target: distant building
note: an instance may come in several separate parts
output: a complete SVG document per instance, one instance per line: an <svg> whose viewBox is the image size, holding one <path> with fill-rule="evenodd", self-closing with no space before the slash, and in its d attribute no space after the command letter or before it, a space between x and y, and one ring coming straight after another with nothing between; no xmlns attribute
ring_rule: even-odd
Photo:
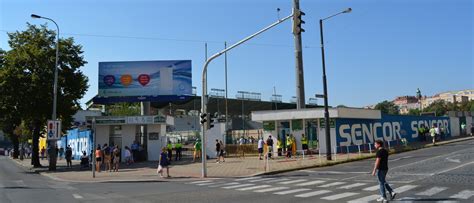
<svg viewBox="0 0 474 203"><path fill-rule="evenodd" d="M395 99L395 100L391 101L399 108L399 113L402 114L406 114L408 113L410 109L418 109L420 106L419 99L414 96L400 96Z"/></svg>
<svg viewBox="0 0 474 203"><path fill-rule="evenodd" d="M458 102L458 103L468 101L474 100L474 89L469 89L467 90L455 91L451 91L435 94L434 96L430 97L423 98L421 102L422 108L426 108L434 102L438 100L444 100L445 102L449 102L453 103Z"/></svg>

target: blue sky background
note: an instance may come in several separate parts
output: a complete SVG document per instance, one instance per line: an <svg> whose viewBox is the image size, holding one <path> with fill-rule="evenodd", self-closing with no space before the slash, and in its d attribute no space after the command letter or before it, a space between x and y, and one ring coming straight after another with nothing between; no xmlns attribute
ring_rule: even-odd
<svg viewBox="0 0 474 203"><path fill-rule="evenodd" d="M302 9L306 14L304 18L303 49L306 101L316 93L322 93L322 78L318 20L351 6L353 13L340 15L325 22L324 27L329 98L330 105L345 105L359 107L393 99L397 96L414 95L418 87L427 96L443 91L467 89L474 89L473 32L473 4L471 0L360 0L356 1L340 0L300 0ZM85 60L89 62L82 70L89 77L90 89L80 103L86 102L98 93L98 61L176 60L193 60L193 86L201 87L201 72L205 57L204 42L208 43L209 56L223 49L225 41L232 44L272 23L277 20L277 8L281 9L280 18L291 14L292 0L161 0L137 0L133 1L117 0L94 1L90 0L43 0L0 0L0 48L9 50L7 32L26 29L26 23L43 24L45 20L29 18L32 13L52 18L60 25L61 37L74 37L77 43L83 45ZM274 85L278 94L283 94L283 100L288 101L295 93L294 41L291 31L291 21L287 21L228 53L228 76L229 97L235 97L238 90L262 93L262 100L270 100ZM224 61L222 56L209 65L209 88L224 88ZM50 29L56 28L49 22Z"/></svg>

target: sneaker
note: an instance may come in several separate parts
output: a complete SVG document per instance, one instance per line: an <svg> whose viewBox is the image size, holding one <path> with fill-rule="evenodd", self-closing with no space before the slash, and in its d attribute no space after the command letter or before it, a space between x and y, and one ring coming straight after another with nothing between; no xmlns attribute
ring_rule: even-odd
<svg viewBox="0 0 474 203"><path fill-rule="evenodd" d="M378 202L387 202L387 199L383 197L379 197L379 198L375 200Z"/></svg>
<svg viewBox="0 0 474 203"><path fill-rule="evenodd" d="M392 191L391 193L390 191L390 200L396 199L395 198L395 197L397 193L396 193Z"/></svg>

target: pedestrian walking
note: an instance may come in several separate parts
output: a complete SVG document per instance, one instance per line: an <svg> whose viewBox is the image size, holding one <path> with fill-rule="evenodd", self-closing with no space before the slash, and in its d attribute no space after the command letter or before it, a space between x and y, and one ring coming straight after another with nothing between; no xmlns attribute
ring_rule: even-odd
<svg viewBox="0 0 474 203"><path fill-rule="evenodd" d="M277 138L277 150L278 156L282 156L283 146L283 144L281 140L279 139L281 138Z"/></svg>
<svg viewBox="0 0 474 203"><path fill-rule="evenodd" d="M112 165L111 160L112 162L112 156L111 154L110 147L106 145L108 144L104 144L103 147L103 158L104 156L103 163L105 164L104 169L104 171L108 171L111 172L112 170Z"/></svg>
<svg viewBox="0 0 474 203"><path fill-rule="evenodd" d="M302 146L303 154L306 154L307 156L308 152L308 140L304 134L302 134L301 142Z"/></svg>
<svg viewBox="0 0 474 203"><path fill-rule="evenodd" d="M63 147L62 146L59 150L59 158L61 161L64 154L64 152L65 152Z"/></svg>
<svg viewBox="0 0 474 203"><path fill-rule="evenodd" d="M215 147L216 153L216 158L217 156L216 163L218 163L220 162L220 154L221 146L218 139L214 140L216 141Z"/></svg>
<svg viewBox="0 0 474 203"><path fill-rule="evenodd" d="M102 158L103 155L102 154L101 146L99 144L98 147L97 147L95 152L96 164L96 170L97 172L101 172L101 168Z"/></svg>
<svg viewBox="0 0 474 203"><path fill-rule="evenodd" d="M269 135L266 141L267 149L268 155L267 153L268 158L272 158L273 148L273 139L271 135Z"/></svg>
<svg viewBox="0 0 474 203"><path fill-rule="evenodd" d="M258 146L259 160L263 160L262 157L263 153L263 149L264 145L263 137L260 137L258 141Z"/></svg>
<svg viewBox="0 0 474 203"><path fill-rule="evenodd" d="M168 159L170 157L167 154L168 149L164 147L163 149L162 147L162 151L160 155L158 170L157 170L160 175L161 178L163 178L163 170L166 169L167 177L170 177L169 172L169 165L170 163Z"/></svg>
<svg viewBox="0 0 474 203"><path fill-rule="evenodd" d="M432 144L435 145L436 145L436 132L435 125L433 124L431 129L429 131L430 134L432 139Z"/></svg>
<svg viewBox="0 0 474 203"><path fill-rule="evenodd" d="M197 139L194 145L194 149L193 160L194 163L196 160L197 159L199 159L201 154L201 143L199 139Z"/></svg>
<svg viewBox="0 0 474 203"><path fill-rule="evenodd" d="M114 172L118 172L120 161L120 150L118 146L119 145L115 145L115 147L112 154L114 158L113 161L113 170Z"/></svg>
<svg viewBox="0 0 474 203"><path fill-rule="evenodd" d="M41 160L43 160L44 159L46 150L44 146L43 146L41 150Z"/></svg>
<svg viewBox="0 0 474 203"><path fill-rule="evenodd" d="M292 140L290 136L288 134L286 137L286 159L291 158L292 156Z"/></svg>
<svg viewBox="0 0 474 203"><path fill-rule="evenodd" d="M65 155L65 156L67 164L68 169L69 168L72 167L72 160L71 162L72 156L72 150L69 144L66 150Z"/></svg>
<svg viewBox="0 0 474 203"><path fill-rule="evenodd" d="M181 160L182 156L182 144L180 140L178 140L178 141L175 145L175 153L176 151L175 155L176 153L175 157L175 161Z"/></svg>
<svg viewBox="0 0 474 203"><path fill-rule="evenodd" d="M133 161L131 155L132 157L131 153L132 155L130 148L127 146L125 146L125 161L127 165L130 165L132 162Z"/></svg>
<svg viewBox="0 0 474 203"><path fill-rule="evenodd" d="M139 151L139 145L137 141L135 140L133 144L131 146L132 156L133 158L133 162L137 162L139 161L138 157Z"/></svg>
<svg viewBox="0 0 474 203"><path fill-rule="evenodd" d="M219 156L218 158L220 162L220 158L222 158L222 162L225 162L224 155L225 150L224 150L225 148L223 143L221 139L219 142L220 142L220 151Z"/></svg>
<svg viewBox="0 0 474 203"><path fill-rule="evenodd" d="M387 202L386 189L389 193L390 195L390 200L393 200L395 198L396 194L394 191L386 181L385 179L388 171L388 158L389 154L387 150L383 147L383 143L381 140L377 140L376 142L375 140L375 147L377 150L376 154L376 158L374 166L372 173L372 177L373 176L377 175L377 179L379 183L380 187L380 195L381 195L377 200L377 201L382 202Z"/></svg>

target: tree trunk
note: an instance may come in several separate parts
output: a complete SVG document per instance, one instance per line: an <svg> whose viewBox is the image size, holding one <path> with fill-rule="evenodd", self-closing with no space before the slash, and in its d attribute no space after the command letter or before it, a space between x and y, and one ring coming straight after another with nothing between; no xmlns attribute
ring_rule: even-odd
<svg viewBox="0 0 474 203"><path fill-rule="evenodd" d="M18 159L19 153L19 140L17 135L16 135L12 132L11 136L10 136L13 146L14 151L13 155L13 159Z"/></svg>
<svg viewBox="0 0 474 203"><path fill-rule="evenodd" d="M40 121L35 119L33 122L33 140L31 164L32 164L34 168L42 167L41 166L39 159L39 146L40 128Z"/></svg>

